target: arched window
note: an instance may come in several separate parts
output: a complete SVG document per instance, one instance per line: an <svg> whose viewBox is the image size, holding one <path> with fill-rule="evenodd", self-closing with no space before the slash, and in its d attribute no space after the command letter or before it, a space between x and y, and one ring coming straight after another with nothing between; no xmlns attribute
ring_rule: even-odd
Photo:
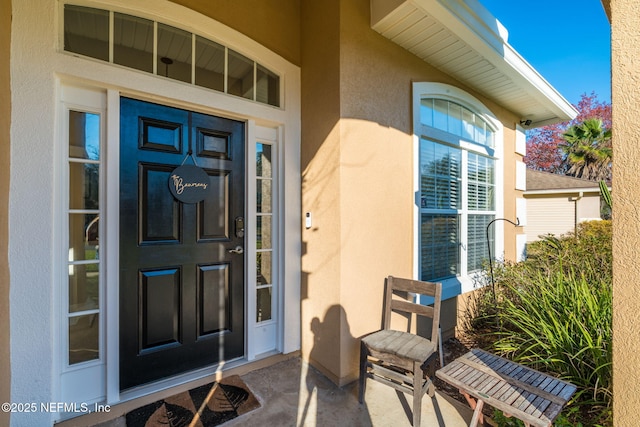
<svg viewBox="0 0 640 427"><path fill-rule="evenodd" d="M418 146L418 178L419 209L418 221L419 275L422 280L450 281L459 284L475 272L480 271L484 260L488 259L487 226L496 216L498 209L502 205L501 194L497 189L499 170L499 157L496 148L500 125L482 104L461 90L447 85L422 83L414 86L415 130ZM488 238L494 254L495 237L493 231Z"/></svg>

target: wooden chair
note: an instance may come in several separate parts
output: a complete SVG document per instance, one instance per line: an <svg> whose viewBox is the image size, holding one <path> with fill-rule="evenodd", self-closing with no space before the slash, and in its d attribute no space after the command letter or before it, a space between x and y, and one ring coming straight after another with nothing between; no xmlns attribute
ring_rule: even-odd
<svg viewBox="0 0 640 427"><path fill-rule="evenodd" d="M434 374L437 351L442 287L441 283L434 283L398 278L390 276L386 279L386 289L383 316L383 329L361 338L359 390L359 402L363 403L367 377L413 396L413 427L420 427L422 396L428 391L430 397L434 396L435 390L431 378ZM431 340L412 333L389 329L392 311L408 313L409 320L413 320L414 314L432 318ZM417 304L410 301L412 294L417 294L434 297L433 307Z"/></svg>

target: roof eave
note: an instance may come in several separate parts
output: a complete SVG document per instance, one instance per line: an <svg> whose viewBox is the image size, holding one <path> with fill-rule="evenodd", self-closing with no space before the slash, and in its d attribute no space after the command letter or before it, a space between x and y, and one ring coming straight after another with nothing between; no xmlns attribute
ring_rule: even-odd
<svg viewBox="0 0 640 427"><path fill-rule="evenodd" d="M449 31L457 40L462 42L490 64L491 72L495 72L508 83L502 85L503 93L517 90L521 93L517 98L488 92L469 79L456 75L455 70L446 66L436 66L505 107L519 115L522 121L531 120L530 128L560 122L569 121L577 116L577 110L554 88L516 51L507 43L508 33L502 24L485 8L476 0L371 0L371 27L401 46L421 56L415 47L421 43L413 37L410 42L405 42L402 37L394 37L406 30L412 31L426 19L419 20L422 13L425 18L433 19ZM429 52L430 57L424 57L424 61L438 60L438 52ZM536 114L528 114L528 108L533 105L537 108ZM410 13L412 18L405 19ZM446 54L443 48L442 56Z"/></svg>

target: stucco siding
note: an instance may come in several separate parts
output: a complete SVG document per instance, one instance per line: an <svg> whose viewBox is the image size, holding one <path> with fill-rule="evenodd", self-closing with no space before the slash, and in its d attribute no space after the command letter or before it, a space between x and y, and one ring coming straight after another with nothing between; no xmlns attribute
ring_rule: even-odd
<svg viewBox="0 0 640 427"><path fill-rule="evenodd" d="M357 378L358 337L380 327L384 278L388 275L412 277L414 273L414 217L415 196L413 192L414 172L412 90L412 82L440 82L460 87L483 102L504 125L504 182L505 216L515 217L515 161L522 157L515 154L515 116L372 30L370 26L370 5L368 0L357 0L346 2L328 1L318 5L308 1L302 4L303 122L302 160L303 172L303 213L313 212L313 228L303 231L303 284L302 321L303 355L308 355L314 364L337 383L343 384ZM505 251L512 259L515 255L515 229L505 226ZM336 342L328 346L327 340L336 338ZM339 22L339 28L333 27L333 22Z"/></svg>
<svg viewBox="0 0 640 427"><path fill-rule="evenodd" d="M10 281L11 327L11 399L15 402L48 402L54 399L52 376L55 355L52 331L55 324L52 310L53 288L50 284L53 276L53 235L55 228L53 215L54 193L52 184L57 180L52 160L55 156L53 143L55 132L55 80L50 64L45 58L51 58L54 30L55 3L32 0L12 2L11 73L11 175L12 188L9 201L9 237L11 242L9 256L11 263ZM51 422L52 414L39 412L34 414L12 413L12 426L46 425ZM34 171L37 171L38 183L34 182ZM38 89L45 87L46 95Z"/></svg>
<svg viewBox="0 0 640 427"><path fill-rule="evenodd" d="M268 1L260 0L170 0L175 3L180 4L212 18L244 34L280 55L285 59L296 65L300 65L301 58L300 43L300 0L272 0Z"/></svg>
<svg viewBox="0 0 640 427"><path fill-rule="evenodd" d="M638 190L640 186L640 175L637 168L640 163L640 153L637 142L640 138L640 128L636 124L637 113L640 109L640 69L637 64L640 54L640 0L612 0L610 4L612 29L612 63L613 147L615 154L615 165L613 173L613 304L613 395L614 425L619 426L636 426L640 415L640 352L636 351L640 348L640 295L635 284L640 283L640 264L637 259L640 246L640 230L637 225L638 219Z"/></svg>
<svg viewBox="0 0 640 427"><path fill-rule="evenodd" d="M339 21L338 0L324 2L304 2L301 11L305 24L302 29L302 61L305 65L302 69L302 135L301 148L302 190L302 214L310 213L311 227L303 230L302 238L301 319L302 355L335 382L339 382L340 358L335 356L341 352L340 331L344 318L339 295L341 239L340 206L340 160L339 51Z"/></svg>

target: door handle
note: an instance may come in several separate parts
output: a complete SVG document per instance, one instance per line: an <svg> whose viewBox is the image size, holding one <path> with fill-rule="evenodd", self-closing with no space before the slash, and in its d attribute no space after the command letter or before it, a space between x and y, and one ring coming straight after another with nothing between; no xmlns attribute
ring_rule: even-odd
<svg viewBox="0 0 640 427"><path fill-rule="evenodd" d="M244 253L244 250L242 246L237 246L233 249L228 250L229 253L242 254Z"/></svg>

